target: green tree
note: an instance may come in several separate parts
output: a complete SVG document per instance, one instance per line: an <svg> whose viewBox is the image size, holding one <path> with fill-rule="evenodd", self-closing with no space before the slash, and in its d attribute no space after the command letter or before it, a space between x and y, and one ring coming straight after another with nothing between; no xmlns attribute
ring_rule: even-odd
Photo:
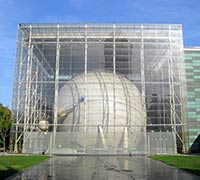
<svg viewBox="0 0 200 180"><path fill-rule="evenodd" d="M5 152L6 148L6 138L9 134L8 133L11 127L12 123L12 114L10 110L8 109L10 108L4 107L1 103L0 106L0 136L2 140L4 152Z"/></svg>

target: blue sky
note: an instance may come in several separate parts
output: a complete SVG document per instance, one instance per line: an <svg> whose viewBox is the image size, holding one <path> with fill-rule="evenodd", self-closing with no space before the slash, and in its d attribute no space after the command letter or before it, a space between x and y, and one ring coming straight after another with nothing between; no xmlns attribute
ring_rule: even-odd
<svg viewBox="0 0 200 180"><path fill-rule="evenodd" d="M14 75L14 63L15 59L17 27L18 23L50 22L91 22L134 23L174 23L183 24L184 38L184 46L200 46L200 7L199 0L112 0L56 0L31 0L0 0L0 68L1 66L0 75L0 103L11 108L12 100L12 90Z"/></svg>

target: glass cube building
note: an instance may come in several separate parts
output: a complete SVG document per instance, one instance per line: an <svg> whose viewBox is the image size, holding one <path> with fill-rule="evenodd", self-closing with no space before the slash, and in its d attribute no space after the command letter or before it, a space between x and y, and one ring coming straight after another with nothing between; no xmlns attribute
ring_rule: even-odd
<svg viewBox="0 0 200 180"><path fill-rule="evenodd" d="M17 50L15 70L15 78L13 96L13 111L15 120L11 132L12 150L16 152L31 153L70 154L144 154L189 152L188 135L187 106L187 93L183 44L182 25L166 24L76 24L64 23L52 24L19 24L18 31Z"/></svg>

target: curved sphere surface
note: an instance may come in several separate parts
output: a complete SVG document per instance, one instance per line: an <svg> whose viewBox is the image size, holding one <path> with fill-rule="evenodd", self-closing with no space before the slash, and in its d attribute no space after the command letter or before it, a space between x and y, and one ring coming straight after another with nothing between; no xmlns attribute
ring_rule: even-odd
<svg viewBox="0 0 200 180"><path fill-rule="evenodd" d="M49 122L46 120L43 120L39 121L39 122L38 126L40 130L45 131L47 131L49 127Z"/></svg>
<svg viewBox="0 0 200 180"><path fill-rule="evenodd" d="M135 85L125 77L107 72L92 72L87 74L87 76L81 75L75 77L66 84L62 86L59 92L58 101L58 111L59 123L63 125L58 129L63 132L83 132L87 133L90 140L92 135L96 137L97 132L102 132L101 139L110 137L110 140L107 140L107 145L113 146L112 138L115 138L119 142L115 142L116 145L119 144L124 135L125 129L126 127L128 130L127 134L132 134L131 142L137 144L139 143L142 135L142 128L144 128L144 115L143 104L140 93ZM91 140L88 144L91 146L95 144L95 140ZM80 141L79 144L81 144L81 140L75 140ZM127 137L130 135L126 135Z"/></svg>

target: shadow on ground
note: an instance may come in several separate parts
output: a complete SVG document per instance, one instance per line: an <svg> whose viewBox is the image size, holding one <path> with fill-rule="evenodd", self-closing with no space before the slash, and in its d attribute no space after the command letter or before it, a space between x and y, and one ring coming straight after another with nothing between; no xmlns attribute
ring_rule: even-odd
<svg viewBox="0 0 200 180"><path fill-rule="evenodd" d="M181 168L186 171L197 175L200 176L200 170L191 169L187 169Z"/></svg>
<svg viewBox="0 0 200 180"><path fill-rule="evenodd" d="M0 178L3 179L4 179L18 172L19 171L15 169L10 167L5 167L8 169L4 170L0 170Z"/></svg>

